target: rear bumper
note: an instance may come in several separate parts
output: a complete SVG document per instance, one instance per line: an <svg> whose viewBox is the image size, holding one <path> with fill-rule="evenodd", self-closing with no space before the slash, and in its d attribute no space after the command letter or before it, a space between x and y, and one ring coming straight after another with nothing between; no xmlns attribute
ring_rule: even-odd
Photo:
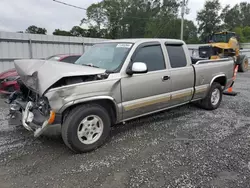
<svg viewBox="0 0 250 188"><path fill-rule="evenodd" d="M55 114L55 116L53 121L51 124L51 115L47 117L41 114L39 110L35 109L33 109L34 104L31 102L27 102L15 101L14 103L10 104L10 121L9 119L10 124L20 124L26 129L34 133L34 137L38 137L44 133L48 128L57 124L61 124L61 114Z"/></svg>

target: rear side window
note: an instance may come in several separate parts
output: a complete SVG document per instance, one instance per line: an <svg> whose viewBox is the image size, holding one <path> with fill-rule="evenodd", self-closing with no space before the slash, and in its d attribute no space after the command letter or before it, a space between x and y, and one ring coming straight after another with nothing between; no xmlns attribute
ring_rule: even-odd
<svg viewBox="0 0 250 188"><path fill-rule="evenodd" d="M186 58L185 53L182 46L178 45L166 45L166 46L168 53L170 61L171 67L174 68L186 67L187 63L187 62Z"/></svg>
<svg viewBox="0 0 250 188"><path fill-rule="evenodd" d="M61 60L62 62L71 63L75 63L75 61L81 56L69 56Z"/></svg>
<svg viewBox="0 0 250 188"><path fill-rule="evenodd" d="M146 46L141 48L137 51L135 56L133 60L133 62L141 62L146 63L147 67L149 72L152 71L162 70L166 68L165 65L165 63L161 47L160 45L154 45L150 46Z"/></svg>

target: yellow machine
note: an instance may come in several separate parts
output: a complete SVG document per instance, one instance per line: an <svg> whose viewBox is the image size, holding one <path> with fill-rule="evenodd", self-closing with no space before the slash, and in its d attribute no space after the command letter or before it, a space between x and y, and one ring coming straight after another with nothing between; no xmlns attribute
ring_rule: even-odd
<svg viewBox="0 0 250 188"><path fill-rule="evenodd" d="M209 36L207 41L208 45L200 46L199 49L199 56L203 58L216 59L228 57L237 57L235 63L240 66L239 67L239 71L242 72L246 72L248 69L248 57L245 55L241 55L240 52L240 47L239 40L235 32L225 31L221 32L215 33Z"/></svg>

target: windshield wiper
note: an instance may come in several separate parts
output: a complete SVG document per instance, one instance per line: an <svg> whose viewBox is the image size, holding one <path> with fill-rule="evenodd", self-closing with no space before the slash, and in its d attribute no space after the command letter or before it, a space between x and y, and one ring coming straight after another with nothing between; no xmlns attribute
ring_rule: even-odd
<svg viewBox="0 0 250 188"><path fill-rule="evenodd" d="M114 71L108 70L104 71L108 74L111 74L116 72Z"/></svg>
<svg viewBox="0 0 250 188"><path fill-rule="evenodd" d="M101 68L92 64L82 64L84 66L88 66L90 67Z"/></svg>

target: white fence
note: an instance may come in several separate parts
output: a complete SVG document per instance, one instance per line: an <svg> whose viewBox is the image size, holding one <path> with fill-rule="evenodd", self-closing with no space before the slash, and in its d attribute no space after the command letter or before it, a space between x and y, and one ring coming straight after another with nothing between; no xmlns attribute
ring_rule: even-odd
<svg viewBox="0 0 250 188"><path fill-rule="evenodd" d="M90 46L94 43L102 41L107 39L90 38L80 37L54 36L52 35L43 35L20 33L0 32L0 72L7 70L13 67L13 62L15 59L36 58L40 59L41 58L45 58L57 54L81 54Z"/></svg>
<svg viewBox="0 0 250 188"><path fill-rule="evenodd" d="M15 59L34 58L45 58L57 54L81 54L92 45L97 42L99 42L107 39L90 38L80 37L57 36L49 35L43 35L20 33L4 32L0 32L0 73L13 67L13 62ZM246 44L241 44L244 49L243 53L250 57L250 43ZM195 44L192 44L187 46L191 49L197 49L195 50L190 50L190 53L195 52L196 54L198 49L199 45Z"/></svg>

